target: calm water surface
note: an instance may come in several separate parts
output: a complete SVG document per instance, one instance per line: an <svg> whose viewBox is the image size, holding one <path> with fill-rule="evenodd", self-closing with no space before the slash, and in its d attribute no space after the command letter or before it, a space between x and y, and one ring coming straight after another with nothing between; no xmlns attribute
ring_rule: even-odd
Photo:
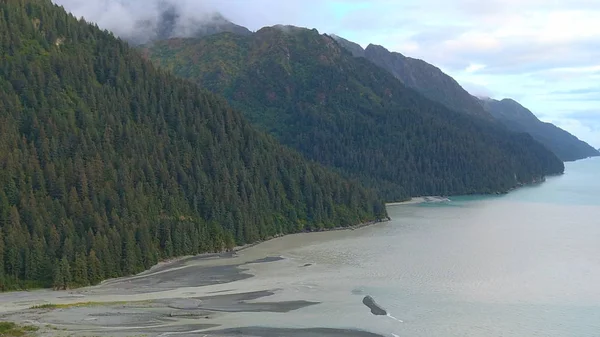
<svg viewBox="0 0 600 337"><path fill-rule="evenodd" d="M567 164L566 175L551 178L538 186L523 188L501 197L455 197L449 203L392 206L388 209L393 221L384 224L337 234L290 237L281 242L287 261L277 266L257 265L258 277L252 282L265 282L276 279L284 290L279 299L306 299L323 303L290 314L261 317L271 326L358 328L391 336L500 336L509 337L600 336L600 159L591 159ZM370 294L403 323L384 316L372 316L361 303L362 296ZM301 263L314 263L299 272ZM251 322L258 316L240 316Z"/></svg>

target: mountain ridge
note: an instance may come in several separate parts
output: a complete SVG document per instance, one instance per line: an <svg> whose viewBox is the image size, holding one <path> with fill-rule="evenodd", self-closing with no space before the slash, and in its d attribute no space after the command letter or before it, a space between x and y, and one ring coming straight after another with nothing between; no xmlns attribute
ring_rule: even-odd
<svg viewBox="0 0 600 337"><path fill-rule="evenodd" d="M389 201L420 195L490 193L508 190L520 183L516 181L529 182L548 174L562 173L564 166L555 156L527 135L510 133L500 124L451 110L405 86L385 70L364 59L354 57L331 37L310 29L281 29L277 27L265 27L248 37L225 33L197 39L175 39L162 41L143 47L144 55L163 68L215 92L221 93L256 125L274 135L285 144L297 149L309 158L339 170L347 176L358 178L369 186L374 187Z"/></svg>
<svg viewBox="0 0 600 337"><path fill-rule="evenodd" d="M543 122L539 120L535 114L514 100L510 99L495 100L489 98L480 100L483 107L508 128L518 132L527 132L555 153L562 161L573 161L591 157L600 156L600 152L585 142L579 139L575 136L551 123Z"/></svg>
<svg viewBox="0 0 600 337"><path fill-rule="evenodd" d="M365 50L355 43L335 35L336 41L346 48L356 57L363 57L387 70L406 85L413 88L433 100L441 103L454 110L463 112L476 116L483 116L481 110L512 131L529 133L538 141L550 149L563 161L571 161L599 155L591 146L565 131L550 123L543 123L536 116L513 99L507 98L497 101L490 98L480 98L473 96L461 87L459 83L436 67L422 60L406 57L400 53L392 52L381 46L370 44Z"/></svg>
<svg viewBox="0 0 600 337"><path fill-rule="evenodd" d="M430 99L441 103L445 105L450 109L486 119L492 119L491 115L482 108L478 102L451 77L442 72L441 69L422 60L407 57L397 52L391 52L383 46L373 44L369 44L365 50L359 45L336 35L335 37L336 41L349 50L356 57L363 57L391 73L393 75L405 85L414 89Z"/></svg>

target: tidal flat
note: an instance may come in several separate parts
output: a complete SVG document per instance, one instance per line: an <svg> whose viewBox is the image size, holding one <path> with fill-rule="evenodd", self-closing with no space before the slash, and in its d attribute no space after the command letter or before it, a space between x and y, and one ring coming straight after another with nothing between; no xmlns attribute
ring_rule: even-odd
<svg viewBox="0 0 600 337"><path fill-rule="evenodd" d="M260 316L256 316L255 326L239 326L236 314L268 314L293 315L296 310L321 304L317 301L301 299L270 300L284 289L285 284L270 276L270 281L247 282L255 276L249 272L250 267L276 272L278 268L288 269L284 274L290 274L292 268L298 272L313 265L285 259L277 255L268 255L291 243L289 238L276 239L238 252L187 257L160 264L147 271L134 276L108 280L96 286L64 291L43 290L14 292L0 294L0 321L31 325L39 328L35 335L42 336L190 336L308 336L323 337L354 336L367 337L380 335L352 329L261 327ZM301 234L296 237L324 237L333 235L344 236L341 231L336 233Z"/></svg>
<svg viewBox="0 0 600 337"><path fill-rule="evenodd" d="M597 337L600 330L600 229L598 225L600 181L596 179L600 162L594 160L571 163L565 176L550 177L543 184L521 188L505 195L452 197L442 203L437 199L387 206L391 221L349 230L291 235L274 239L235 253L189 257L161 264L136 276L105 281L98 286L68 291L43 290L0 294L0 321L17 322L19 327L36 327L37 331L27 330L31 335L52 336L317 336L322 337L345 336L477 337L485 336L526 337L534 336L557 337ZM363 301L369 295L388 315L374 315Z"/></svg>

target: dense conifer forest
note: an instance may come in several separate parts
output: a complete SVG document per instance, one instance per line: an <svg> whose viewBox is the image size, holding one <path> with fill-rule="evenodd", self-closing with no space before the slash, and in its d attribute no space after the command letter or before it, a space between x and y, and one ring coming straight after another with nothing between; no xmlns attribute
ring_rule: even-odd
<svg viewBox="0 0 600 337"><path fill-rule="evenodd" d="M443 72L438 68L422 60L408 57L396 52L391 52L381 46L371 44L365 49L355 43L336 36L332 36L338 43L349 51L356 57L363 57L384 69L388 71L408 87L412 88L432 100L443 104L453 110L489 119L494 118L513 132L528 133L536 140L553 152L558 158L564 161L571 161L600 155L597 150L566 131L550 123L542 122L530 111L510 98L499 101L487 98L480 99L470 94L465 90L451 77Z"/></svg>
<svg viewBox="0 0 600 337"><path fill-rule="evenodd" d="M479 118L449 109L442 104L429 100L416 91L405 86L391 74L364 58L356 58L332 38L312 30L289 26L265 27L252 35L219 34L199 39L194 38L159 41L143 47L144 54L160 66L182 77L195 80L202 86L225 95L233 105L243 111L254 124L277 137L281 142L295 148L309 158L331 167L374 188L388 201L402 200L412 196L470 194L504 192L520 184L537 180L546 175L563 173L564 165L554 154L527 134L511 132L491 118Z"/></svg>
<svg viewBox="0 0 600 337"><path fill-rule="evenodd" d="M349 225L386 217L384 205L374 193L314 163L307 162L301 155L281 145L271 137L257 131L222 99L155 68L136 51L110 34L70 15L47 0L2 0L0 4L0 290L52 286L59 289L96 283L103 279L136 273L148 268L160 260L182 255L219 251L279 234Z"/></svg>
<svg viewBox="0 0 600 337"><path fill-rule="evenodd" d="M490 99L481 99L480 104L505 126L510 129L519 132L526 132L555 153L562 161L573 161L591 157L600 156L599 152L591 146L568 132L558 127L553 124L540 121L532 112L517 102L511 99L496 100Z"/></svg>

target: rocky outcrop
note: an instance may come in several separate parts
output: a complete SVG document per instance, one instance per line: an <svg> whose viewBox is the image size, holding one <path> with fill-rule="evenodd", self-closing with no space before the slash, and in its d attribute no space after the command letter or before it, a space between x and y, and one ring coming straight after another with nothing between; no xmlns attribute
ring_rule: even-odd
<svg viewBox="0 0 600 337"><path fill-rule="evenodd" d="M371 296L368 295L363 298L363 304L369 308L370 308L372 314L375 315L380 315L384 316L387 315L387 311L380 306L375 301Z"/></svg>

